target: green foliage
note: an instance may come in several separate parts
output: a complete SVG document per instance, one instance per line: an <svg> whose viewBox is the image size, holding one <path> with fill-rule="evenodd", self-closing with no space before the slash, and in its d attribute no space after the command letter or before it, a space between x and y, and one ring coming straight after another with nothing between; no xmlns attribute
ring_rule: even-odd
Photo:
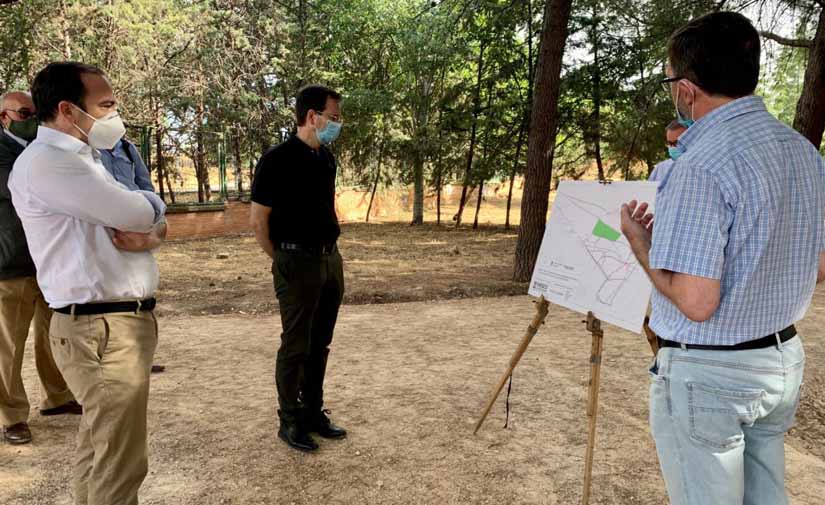
<svg viewBox="0 0 825 505"><path fill-rule="evenodd" d="M62 59L80 60L104 67L115 87L124 117L132 124L151 126L160 136L164 152L198 158L215 156L220 133L229 140L230 156L245 167L295 126L292 97L300 86L316 81L330 85L344 93L345 133L335 147L342 170L342 182L367 187L373 184L414 183L419 189L466 180L471 186L490 179L505 179L524 169L535 60L544 4L539 0L146 0L117 1L85 0L29 0L0 7L0 54L0 91L23 87L46 62ZM674 117L672 101L657 85L664 70L667 37L688 19L717 7L718 0L579 0L574 3L560 102L561 123L556 140L554 178L581 177L601 158L607 177L642 178L664 155L664 128ZM783 49L779 52L775 69L761 88L771 109L784 121L791 123L804 74L805 49ZM810 15L800 25L797 36L811 35Z"/></svg>

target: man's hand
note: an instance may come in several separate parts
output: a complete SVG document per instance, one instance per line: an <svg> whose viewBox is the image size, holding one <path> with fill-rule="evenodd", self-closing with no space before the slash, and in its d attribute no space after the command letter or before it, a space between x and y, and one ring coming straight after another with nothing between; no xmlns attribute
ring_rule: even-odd
<svg viewBox="0 0 825 505"><path fill-rule="evenodd" d="M651 247L654 215L647 212L649 205L643 202L640 205L634 200L622 206L621 211L621 230L627 239L637 259L644 264L643 259L647 257Z"/></svg>
<svg viewBox="0 0 825 505"><path fill-rule="evenodd" d="M114 231L114 235L112 241L116 248L121 250L135 252L149 251L158 247L162 244L163 240L157 229L148 233L128 232L117 230Z"/></svg>
<svg viewBox="0 0 825 505"><path fill-rule="evenodd" d="M269 218L272 211L271 207L259 204L253 201L251 205L250 214L250 224L255 233L256 240L262 249L271 259L275 260L275 249L270 239Z"/></svg>

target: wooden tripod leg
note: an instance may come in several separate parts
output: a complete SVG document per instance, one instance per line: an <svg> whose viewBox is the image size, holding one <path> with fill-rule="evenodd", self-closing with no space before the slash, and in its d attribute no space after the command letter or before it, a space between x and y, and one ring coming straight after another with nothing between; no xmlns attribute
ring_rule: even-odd
<svg viewBox="0 0 825 505"><path fill-rule="evenodd" d="M542 296L536 304L536 313L523 338L515 352L511 358L508 368L502 376L493 390L487 403L474 429L473 434L477 433L486 418L504 386L538 330L544 322L548 313L549 302Z"/></svg>
<svg viewBox="0 0 825 505"><path fill-rule="evenodd" d="M592 473L597 421L600 380L600 369L602 356L603 338L603 332L601 328L601 322L591 312L588 313L587 328L592 334L592 341L590 361L591 367L587 413L589 424L584 481L582 500L582 505L588 505L590 497Z"/></svg>

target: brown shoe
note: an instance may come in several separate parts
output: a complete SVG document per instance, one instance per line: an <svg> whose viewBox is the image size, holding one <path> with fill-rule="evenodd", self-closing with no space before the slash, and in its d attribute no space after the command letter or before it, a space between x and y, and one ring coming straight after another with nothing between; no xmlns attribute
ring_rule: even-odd
<svg viewBox="0 0 825 505"><path fill-rule="evenodd" d="M68 414L73 415L82 415L82 406L76 402L77 401L72 400L60 406L48 409L44 409L39 412L43 416L52 416Z"/></svg>
<svg viewBox="0 0 825 505"><path fill-rule="evenodd" d="M15 445L30 443L32 440L32 435L27 423L24 422L9 426L4 427L3 431L5 440L9 443Z"/></svg>

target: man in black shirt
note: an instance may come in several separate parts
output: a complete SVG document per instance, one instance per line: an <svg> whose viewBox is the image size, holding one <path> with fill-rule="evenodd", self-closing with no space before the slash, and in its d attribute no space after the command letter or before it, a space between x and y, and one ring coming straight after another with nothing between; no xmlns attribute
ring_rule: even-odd
<svg viewBox="0 0 825 505"><path fill-rule="evenodd" d="M276 295L279 302L283 330L276 366L280 422L279 437L292 447L304 451L313 451L319 447L309 434L313 432L324 438L344 438L347 432L332 423L323 409L323 384L330 344L344 291L343 262L336 245L340 231L334 207L336 166L332 152L326 147L337 138L341 131L340 107L341 95L326 87L314 85L301 88L296 97L297 133L281 144L270 149L259 160L252 186L252 206L250 219L259 245L273 259L272 268Z"/></svg>

